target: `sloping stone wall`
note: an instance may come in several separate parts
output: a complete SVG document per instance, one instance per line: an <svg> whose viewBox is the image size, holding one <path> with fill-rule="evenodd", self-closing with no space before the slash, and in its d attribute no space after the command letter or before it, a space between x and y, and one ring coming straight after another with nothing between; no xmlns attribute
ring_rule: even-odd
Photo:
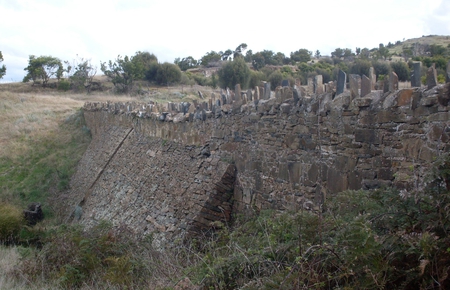
<svg viewBox="0 0 450 290"><path fill-rule="evenodd" d="M84 108L86 121L94 136L91 144L80 164L73 182L70 202L83 208L82 223L92 224L101 219L112 220L118 227L122 224L132 227L138 235L153 233L159 243L203 231L212 226L214 221L229 222L231 212L243 212L267 208L288 209L309 208L346 189L370 189L382 186L395 186L404 190L411 190L421 185L432 161L439 156L449 151L450 117L448 102L443 101L443 86L428 90L421 88L407 89L383 94L379 91L373 91L364 98L355 98L346 92L333 98L332 93L303 97L290 87L278 88L272 99L251 101L240 100L239 104L218 105L188 113L167 112L159 113L149 109L149 104L86 103Z"/></svg>

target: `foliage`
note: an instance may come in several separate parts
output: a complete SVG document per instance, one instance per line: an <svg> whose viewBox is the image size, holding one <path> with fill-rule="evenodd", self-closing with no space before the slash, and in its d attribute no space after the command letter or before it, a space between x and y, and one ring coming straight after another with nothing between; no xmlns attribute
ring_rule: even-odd
<svg viewBox="0 0 450 290"><path fill-rule="evenodd" d="M210 240L201 244L202 255L200 264L195 267L196 281L206 288L221 289L400 289L447 289L450 285L450 279L447 272L450 262L449 237L450 225L450 157L446 156L437 161L423 192L399 192L392 189L373 191L345 191L328 200L322 212L312 212L300 210L293 213L270 211L261 211L255 218L238 218L232 231L226 227Z"/></svg>
<svg viewBox="0 0 450 290"><path fill-rule="evenodd" d="M59 81L58 86L57 85L58 90L64 91L68 91L70 88L70 82L64 79L63 79Z"/></svg>
<svg viewBox="0 0 450 290"><path fill-rule="evenodd" d="M0 206L0 243L11 242L17 240L19 232L24 224L24 218L23 213L21 209L11 204L7 203L2 203Z"/></svg>
<svg viewBox="0 0 450 290"><path fill-rule="evenodd" d="M166 62L160 65L159 65L156 76L156 83L160 85L167 85L171 84L178 83L181 81L181 73L182 75L180 68L176 65L169 63Z"/></svg>
<svg viewBox="0 0 450 290"><path fill-rule="evenodd" d="M142 280L142 275L149 274L143 264L132 256L133 240L128 238L129 233L124 229L122 235L115 234L110 224L105 222L101 222L86 233L81 227L73 226L62 226L48 231L42 241L44 247L37 254L34 261L29 259L24 263L22 271L32 280L40 276L44 277L48 280L56 280L63 288L76 288L98 276L103 284L115 285L127 288L137 284Z"/></svg>
<svg viewBox="0 0 450 290"><path fill-rule="evenodd" d="M124 93L128 93L132 90L134 81L143 78L145 69L143 63L138 61L133 61L133 57L129 58L128 56L123 57L119 55L113 63L110 59L108 63L105 62L101 63L101 69L104 74L109 78L114 85L117 92Z"/></svg>
<svg viewBox="0 0 450 290"><path fill-rule="evenodd" d="M23 70L28 71L22 82L29 82L31 79L35 85L38 81L42 81L42 85L45 87L48 83L51 78L55 77L59 80L62 76L63 72L63 66L61 61L57 58L50 56L43 56L37 57L30 54L28 66Z"/></svg>
<svg viewBox="0 0 450 290"><path fill-rule="evenodd" d="M276 70L269 75L268 80L270 82L271 86L271 90L275 90L276 88L277 87L281 85L283 79L284 79L283 75L280 70Z"/></svg>
<svg viewBox="0 0 450 290"><path fill-rule="evenodd" d="M183 71L185 71L189 69L194 68L198 66L198 61L196 60L191 56L187 57L186 57L180 60L180 58L175 59L174 63L179 66L179 68Z"/></svg>
<svg viewBox="0 0 450 290"><path fill-rule="evenodd" d="M378 50L376 52L376 56L385 60L390 57L389 49L386 47L381 43L380 42Z"/></svg>
<svg viewBox="0 0 450 290"><path fill-rule="evenodd" d="M222 56L222 55L214 51L211 51L205 55L200 59L200 63L202 66L209 67L218 66L219 62L220 63Z"/></svg>
<svg viewBox="0 0 450 290"><path fill-rule="evenodd" d="M291 51L290 57L293 63L300 62L305 63L311 60L312 52L307 50L308 49L299 49L298 51L292 52Z"/></svg>
<svg viewBox="0 0 450 290"><path fill-rule="evenodd" d="M410 70L406 62L391 62L390 65L393 71L397 74L399 81L408 81L410 78Z"/></svg>
<svg viewBox="0 0 450 290"><path fill-rule="evenodd" d="M369 76L369 72L370 68L372 65L370 62L370 61L363 59L357 59L350 67L349 71L352 74L364 75Z"/></svg>
<svg viewBox="0 0 450 290"><path fill-rule="evenodd" d="M147 52L137 51L132 60L134 63L142 65L145 72L150 66L152 64L159 61L158 60L157 57L152 53Z"/></svg>
<svg viewBox="0 0 450 290"><path fill-rule="evenodd" d="M438 56L430 57L414 57L413 60L422 62L424 67L426 68L430 67L434 64L437 69L441 69L446 70L446 67L449 60L450 62L450 57L447 58L439 55Z"/></svg>
<svg viewBox="0 0 450 290"><path fill-rule="evenodd" d="M72 88L76 91L85 90L89 93L91 90L93 81L95 76L97 72L97 67L93 66L90 60L86 60L83 58L79 58L76 60L74 60L71 66L68 61L64 61L67 66L66 70L69 76L69 79L71 83ZM59 84L57 89L62 89ZM64 88L63 90L68 90Z"/></svg>
<svg viewBox="0 0 450 290"><path fill-rule="evenodd" d="M255 70L259 70L263 68L266 64L265 59L262 53L260 52L258 52L252 56L252 66Z"/></svg>
<svg viewBox="0 0 450 290"><path fill-rule="evenodd" d="M0 79L4 78L3 77L6 73L6 66L4 65L3 64L0 68ZM1 50L0 53L0 65L4 60Z"/></svg>
<svg viewBox="0 0 450 290"><path fill-rule="evenodd" d="M225 87L234 88L235 84L240 84L243 89L248 88L248 82L250 78L250 70L246 64L244 59L239 57L234 59L233 61L229 61L224 64L221 69L217 72L220 84L222 88L227 88Z"/></svg>
<svg viewBox="0 0 450 290"><path fill-rule="evenodd" d="M261 85L261 81L267 80L266 79L266 77L264 73L259 71L256 71L252 70L250 74L249 87L250 88L254 88Z"/></svg>
<svg viewBox="0 0 450 290"><path fill-rule="evenodd" d="M372 66L374 67L375 73L378 80L380 75L389 75L391 68L389 64L387 62L383 61L376 60L372 62Z"/></svg>
<svg viewBox="0 0 450 290"><path fill-rule="evenodd" d="M252 50L248 50L246 53L245 57L244 58L247 63L252 63L253 56L253 52Z"/></svg>

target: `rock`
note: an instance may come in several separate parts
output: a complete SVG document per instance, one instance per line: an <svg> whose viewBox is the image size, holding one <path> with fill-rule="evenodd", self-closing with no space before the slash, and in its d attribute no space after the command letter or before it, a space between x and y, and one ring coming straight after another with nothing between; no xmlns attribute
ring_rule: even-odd
<svg viewBox="0 0 450 290"><path fill-rule="evenodd" d="M24 210L24 216L29 226L30 225L34 225L38 222L44 219L44 215L42 211L41 205L42 204L33 202L34 203L29 204L27 210Z"/></svg>

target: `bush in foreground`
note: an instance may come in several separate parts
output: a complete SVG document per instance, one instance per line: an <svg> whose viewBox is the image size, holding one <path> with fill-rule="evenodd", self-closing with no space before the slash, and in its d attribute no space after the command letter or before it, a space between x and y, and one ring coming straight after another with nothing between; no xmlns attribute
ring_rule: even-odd
<svg viewBox="0 0 450 290"><path fill-rule="evenodd" d="M10 204L5 203L0 205L0 243L7 243L12 242L17 240L20 231L24 224L24 218L22 210L19 208Z"/></svg>

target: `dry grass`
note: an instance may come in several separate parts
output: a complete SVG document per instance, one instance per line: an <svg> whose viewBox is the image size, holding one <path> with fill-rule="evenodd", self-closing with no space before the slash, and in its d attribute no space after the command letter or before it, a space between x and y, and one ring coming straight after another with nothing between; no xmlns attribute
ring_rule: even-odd
<svg viewBox="0 0 450 290"><path fill-rule="evenodd" d="M56 97L47 95L25 94L21 94L5 92L0 92L0 127L2 128L0 136L0 158L8 156L13 156L25 153L29 150L27 144L31 142L36 141L40 138L45 137L56 131L60 123L64 118L73 113L84 104L80 101L65 97Z"/></svg>
<svg viewBox="0 0 450 290"><path fill-rule="evenodd" d="M447 47L450 43L450 36L424 36L424 37L409 39L404 41L399 45L397 45L389 49L390 54L391 53L401 53L404 45L408 46L408 47L417 43L422 44L426 44L430 45L434 44L437 45L442 45L443 47Z"/></svg>
<svg viewBox="0 0 450 290"><path fill-rule="evenodd" d="M25 278L16 277L16 270L20 262L20 255L16 247L0 247L0 289L8 290L9 289L29 289L31 288L26 286L27 282Z"/></svg>

